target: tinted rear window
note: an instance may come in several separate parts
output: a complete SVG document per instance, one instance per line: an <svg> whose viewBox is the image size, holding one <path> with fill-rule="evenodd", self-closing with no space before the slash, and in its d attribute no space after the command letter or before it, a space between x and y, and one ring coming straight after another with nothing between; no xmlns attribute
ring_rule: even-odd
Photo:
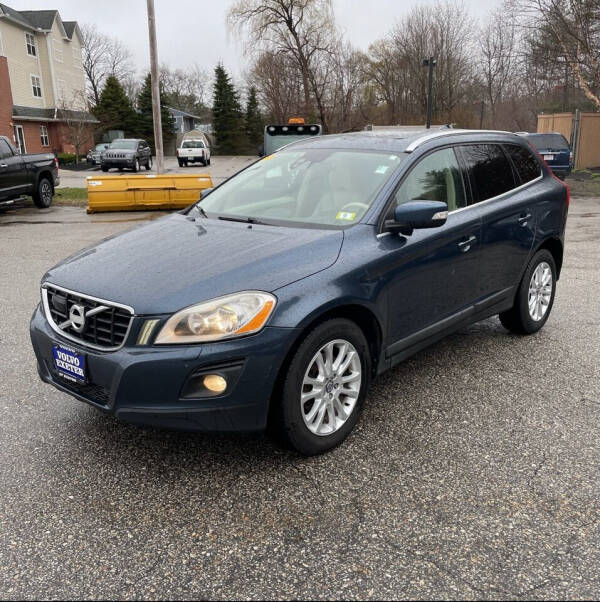
<svg viewBox="0 0 600 602"><path fill-rule="evenodd" d="M502 194L514 188L515 182L512 168L508 159L499 144L481 144L479 145L469 145L460 147L467 168L470 174L470 178L473 190L474 201L479 202Z"/></svg>
<svg viewBox="0 0 600 602"><path fill-rule="evenodd" d="M537 178L541 174L541 170L540 166L530 150L524 147L516 145L506 145L505 148L509 155L520 179L520 184L524 184Z"/></svg>
<svg viewBox="0 0 600 602"><path fill-rule="evenodd" d="M530 135L525 138L538 149L569 149L569 144L563 136L559 134L539 134L535 135Z"/></svg>
<svg viewBox="0 0 600 602"><path fill-rule="evenodd" d="M0 140L0 159L11 157L13 154L7 142L3 140Z"/></svg>

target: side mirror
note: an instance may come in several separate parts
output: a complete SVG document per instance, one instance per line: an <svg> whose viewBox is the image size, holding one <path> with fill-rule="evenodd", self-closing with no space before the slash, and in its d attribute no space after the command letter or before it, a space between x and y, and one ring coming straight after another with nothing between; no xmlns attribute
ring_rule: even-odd
<svg viewBox="0 0 600 602"><path fill-rule="evenodd" d="M436 228L445 224L448 214L448 208L446 203L438 201L417 200L408 202L400 205L395 209L393 220L386 220L385 225L387 231L398 232L403 234L410 235L414 229Z"/></svg>
<svg viewBox="0 0 600 602"><path fill-rule="evenodd" d="M214 188L205 188L207 189L203 189L200 194L199 201L200 201L208 195L213 189Z"/></svg>

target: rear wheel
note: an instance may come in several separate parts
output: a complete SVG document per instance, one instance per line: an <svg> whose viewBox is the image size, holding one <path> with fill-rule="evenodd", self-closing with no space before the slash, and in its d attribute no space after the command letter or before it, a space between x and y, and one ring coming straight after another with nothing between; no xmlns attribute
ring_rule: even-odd
<svg viewBox="0 0 600 602"><path fill-rule="evenodd" d="M136 158L134 163L133 170L135 172L139 172L140 170L140 162L138 158Z"/></svg>
<svg viewBox="0 0 600 602"><path fill-rule="evenodd" d="M54 193L54 189L51 181L45 177L41 177L38 183L37 190L34 192L33 197L34 204L39 208L47 208L51 205Z"/></svg>
<svg viewBox="0 0 600 602"><path fill-rule="evenodd" d="M152 159L151 157L150 157L147 162L146 166L146 170L149 171L152 169L152 164L153 166Z"/></svg>
<svg viewBox="0 0 600 602"><path fill-rule="evenodd" d="M182 159L178 159L178 161L179 167L183 167L184 164Z"/></svg>
<svg viewBox="0 0 600 602"><path fill-rule="evenodd" d="M521 282L512 309L499 315L501 323L510 331L520 334L533 334L542 328L550 315L554 300L556 288L556 265L552 255L547 249L542 249L535 254L528 265Z"/></svg>
<svg viewBox="0 0 600 602"><path fill-rule="evenodd" d="M368 344L362 330L354 323L345 319L332 319L317 326L303 341L292 359L282 387L282 397L278 402L276 432L288 446L305 455L316 455L329 450L341 443L356 425L370 382L371 360Z"/></svg>
<svg viewBox="0 0 600 602"><path fill-rule="evenodd" d="M102 172L108 172L109 168L106 166L102 165L101 168Z"/></svg>

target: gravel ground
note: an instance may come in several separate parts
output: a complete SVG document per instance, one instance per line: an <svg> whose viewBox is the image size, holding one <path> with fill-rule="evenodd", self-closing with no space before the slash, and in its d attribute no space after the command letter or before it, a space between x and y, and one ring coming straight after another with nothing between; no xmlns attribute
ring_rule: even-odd
<svg viewBox="0 0 600 602"><path fill-rule="evenodd" d="M574 199L571 207L565 263L552 316L542 332L528 339L507 334L495 318L472 326L408 360L375 383L358 428L344 445L323 457L304 459L280 450L264 438L217 438L124 426L38 381L28 335L28 319L39 297L38 281L48 267L78 248L149 218L149 214L86 215L81 209L57 208L45 211L23 208L0 214L0 452L0 599L147 598L399 598L514 599L597 598L600 587L600 303L600 278L596 270L600 249L600 199Z"/></svg>

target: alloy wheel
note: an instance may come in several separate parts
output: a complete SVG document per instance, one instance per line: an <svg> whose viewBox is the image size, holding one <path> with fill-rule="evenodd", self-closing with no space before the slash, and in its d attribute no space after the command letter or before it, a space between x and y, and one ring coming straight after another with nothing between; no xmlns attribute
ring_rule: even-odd
<svg viewBox="0 0 600 602"><path fill-rule="evenodd" d="M43 180L40 188L40 195L45 206L50 205L52 198L52 188L50 184L47 180Z"/></svg>
<svg viewBox="0 0 600 602"><path fill-rule="evenodd" d="M530 317L536 322L542 320L546 314L548 310L552 296L553 280L551 267L547 262L543 261L535 269L530 279L528 298L528 306Z"/></svg>
<svg viewBox="0 0 600 602"><path fill-rule="evenodd" d="M311 360L305 374L302 384L300 403L302 416L305 424L312 433L319 436L331 435L340 429L352 414L359 396L362 380L362 370L360 357L355 347L349 341L337 339L324 344Z"/></svg>

